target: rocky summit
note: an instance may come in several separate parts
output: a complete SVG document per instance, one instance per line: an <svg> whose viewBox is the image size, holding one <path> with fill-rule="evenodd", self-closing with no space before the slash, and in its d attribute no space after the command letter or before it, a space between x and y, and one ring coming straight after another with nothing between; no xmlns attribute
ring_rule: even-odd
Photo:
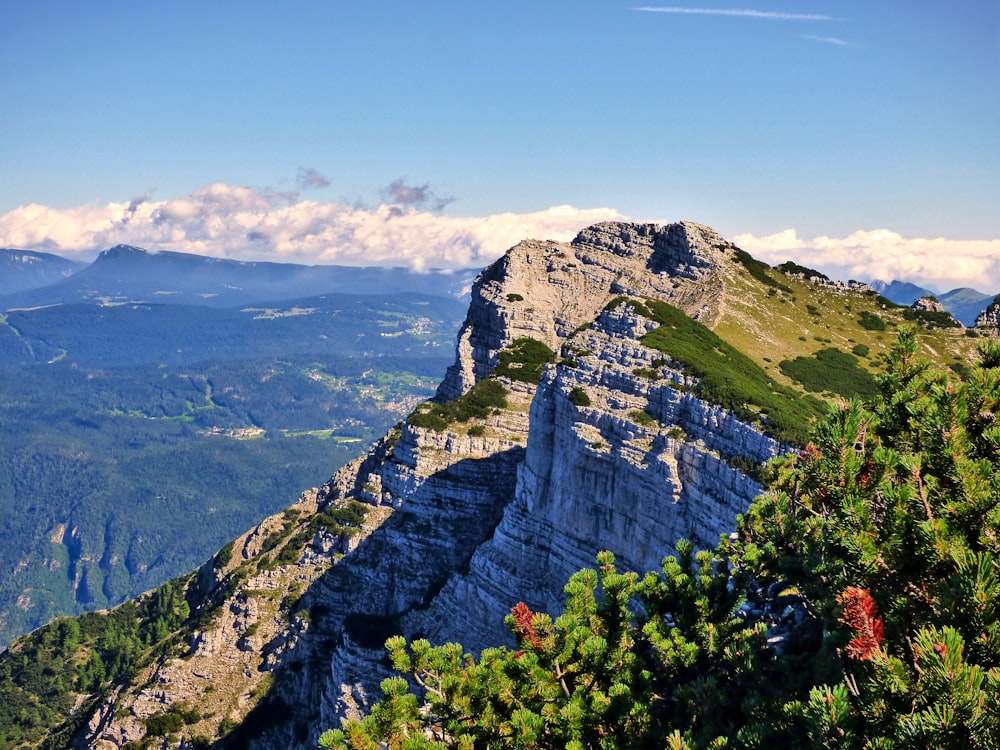
<svg viewBox="0 0 1000 750"><path fill-rule="evenodd" d="M523 601L534 611L559 611L566 580L604 549L613 550L620 567L638 571L657 569L681 538L711 548L760 491L755 468L792 447L794 439L780 429L783 403L804 423L820 402L772 379L768 352L749 359L719 338L702 338L698 356L711 360L695 367L685 336L715 336L710 329L744 335L777 351L806 352L807 329L821 345L864 340L881 347L882 335L852 321L890 318L873 291L802 274L787 277L754 260L706 226L604 223L585 229L571 243L523 241L478 276L453 363L434 397L321 488L305 492L297 503L237 539L184 581L191 614L123 681L79 699L75 718L63 728L72 747L197 747L314 748L320 732L377 700L379 681L390 673L383 642L392 634L463 643L469 651L513 642L502 621L514 605ZM956 335L936 345L963 352L968 340Z"/></svg>

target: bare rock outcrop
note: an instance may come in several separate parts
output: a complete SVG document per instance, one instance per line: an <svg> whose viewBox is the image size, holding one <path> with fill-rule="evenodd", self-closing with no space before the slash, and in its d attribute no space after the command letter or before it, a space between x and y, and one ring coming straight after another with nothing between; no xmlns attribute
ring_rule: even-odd
<svg viewBox="0 0 1000 750"><path fill-rule="evenodd" d="M523 241L480 274L473 287L469 314L459 334L456 359L438 390L437 398L445 402L460 395L496 367L500 350L519 337L532 337L554 349L579 326L589 324L608 300L619 293L663 299L690 313L717 302L721 284L716 274L728 257L728 243L710 228L688 222L670 225L603 223L584 230L570 243Z"/></svg>
<svg viewBox="0 0 1000 750"><path fill-rule="evenodd" d="M573 572L592 565L599 549L613 549L622 567L639 571L657 569L679 539L691 539L701 548L712 547L761 487L726 460L737 455L759 464L779 454L783 446L722 408L700 400L690 392L691 381L683 373L662 363L662 354L641 345L636 337L657 325L638 316L624 303L602 314L593 326L572 338L573 366L551 366L533 399L527 449L513 498L491 538L478 548L465 574L453 576L429 608L414 613L406 622L407 628L442 643L462 636L465 647L474 649L511 641L501 617L519 600L540 611L558 611L562 603L562 587Z"/></svg>
<svg viewBox="0 0 1000 750"><path fill-rule="evenodd" d="M1000 296L998 296L989 306L978 315L974 325L976 329L990 335L996 336L1000 335Z"/></svg>
<svg viewBox="0 0 1000 750"><path fill-rule="evenodd" d="M940 313L946 312L944 306L933 296L927 295L919 298L912 303L911 309L918 311L923 311L927 312Z"/></svg>

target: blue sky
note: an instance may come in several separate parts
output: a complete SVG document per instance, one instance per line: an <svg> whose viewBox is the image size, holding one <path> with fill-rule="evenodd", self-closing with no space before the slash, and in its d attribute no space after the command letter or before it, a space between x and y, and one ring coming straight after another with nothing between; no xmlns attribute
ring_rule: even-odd
<svg viewBox="0 0 1000 750"><path fill-rule="evenodd" d="M404 262L413 265L482 264L526 232L561 238L594 219L624 217L642 221L692 220L711 225L765 259L782 252L828 268L921 276L941 271L941 253L956 255L951 278L1000 287L1000 4L992 0L936 1L782 0L651 5L590 0L487 3L461 2L171 2L8 0L0 9L0 245L87 254L116 239L216 255L322 262Z"/></svg>

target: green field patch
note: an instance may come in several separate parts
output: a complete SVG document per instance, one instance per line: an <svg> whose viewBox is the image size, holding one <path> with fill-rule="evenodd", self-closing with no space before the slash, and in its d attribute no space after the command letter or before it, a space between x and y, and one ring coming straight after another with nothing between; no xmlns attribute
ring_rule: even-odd
<svg viewBox="0 0 1000 750"><path fill-rule="evenodd" d="M784 360L778 364L781 372L811 392L832 392L847 398L870 398L878 394L879 390L875 378L866 370L859 366L859 357L835 348L824 348L811 357L797 357L793 360Z"/></svg>
<svg viewBox="0 0 1000 750"><path fill-rule="evenodd" d="M359 443L364 440L360 437L336 434L336 429L316 429L312 430L281 430L279 431L282 436L291 438L302 437L311 437L323 440L331 440L336 443L341 444Z"/></svg>
<svg viewBox="0 0 1000 750"><path fill-rule="evenodd" d="M177 422L186 424L194 421L194 417L189 414L182 414L180 415L169 416L161 418L167 421Z"/></svg>
<svg viewBox="0 0 1000 750"><path fill-rule="evenodd" d="M493 373L497 375L507 377L513 380L535 384L539 383L544 372L545 365L553 359L555 353L545 344L529 337L523 337L514 340L510 345L502 350L499 355L499 362Z"/></svg>
<svg viewBox="0 0 1000 750"><path fill-rule="evenodd" d="M640 339L644 345L662 352L683 366L685 370L700 380L694 391L700 397L729 409L742 418L752 422L759 421L764 431L782 440L797 444L805 444L810 423L825 412L824 404L814 397L805 396L777 382L747 356L720 338L704 325L693 320L677 309L661 301L647 300L646 305L659 327Z"/></svg>

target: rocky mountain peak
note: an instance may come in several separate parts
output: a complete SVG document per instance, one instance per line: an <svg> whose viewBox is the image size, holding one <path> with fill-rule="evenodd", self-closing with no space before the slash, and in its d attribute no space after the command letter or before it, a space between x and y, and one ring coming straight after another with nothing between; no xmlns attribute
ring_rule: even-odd
<svg viewBox="0 0 1000 750"><path fill-rule="evenodd" d="M222 717L249 727L230 738L248 747L312 747L319 732L372 700L386 671L383 644L387 634L425 635L437 642L457 639L474 649L506 638L502 618L519 599L537 610L554 611L569 573L591 564L599 549L616 549L622 564L637 571L654 568L682 537L710 547L761 488L741 467L757 464L785 449L779 442L725 408L701 400L684 368L641 340L660 326L642 300L658 300L705 320L717 315L725 295L726 274L738 272L733 246L711 229L691 222L666 225L607 223L586 228L571 242L523 240L477 277L455 359L438 391L438 421L411 418L318 490L237 540L226 557L208 563L197 578L205 603L196 607L199 625L178 654L154 665L95 712L76 747L121 746L142 740L150 719L175 704L198 706L203 718L188 731L216 737ZM502 353L526 336L556 351L559 364L545 366L539 385L495 373ZM488 377L502 396L475 417L459 416L454 402ZM246 714L254 705L274 715L266 732L250 728ZM282 689L262 694L271 680Z"/></svg>
<svg viewBox="0 0 1000 750"><path fill-rule="evenodd" d="M665 225L606 222L584 229L569 243L527 240L511 248L504 256L482 272L473 285L469 312L459 335L457 358L438 390L437 398L443 402L460 396L497 366L499 351L519 337L531 337L553 348L579 326L592 321L603 306L616 295L627 294L665 299L689 313L714 304L722 285L710 283L709 278L731 260L732 246L711 228L688 222Z"/></svg>
<svg viewBox="0 0 1000 750"><path fill-rule="evenodd" d="M793 265L794 275L755 261L706 226L686 222L666 225L605 223L583 229L571 242L524 240L477 276L452 364L432 404L423 404L368 452L283 513L265 520L202 568L193 616L168 653L102 700L74 740L74 747L121 747L146 740L153 717L198 707L199 715L184 731L246 748L312 748L320 732L377 700L379 681L388 674L383 643L390 634L461 643L470 650L511 642L503 617L520 601L534 611L558 612L567 578L609 548L623 570L652 571L686 538L699 548L711 548L760 491L758 466L789 449L786 434L774 431L782 413L806 420L809 402L783 386L721 333L744 335L743 348L769 346L765 364L788 337L808 347L868 331L858 319L903 316L877 305L865 288L832 283ZM527 337L553 350L525 381L507 365ZM710 391L711 370L722 375ZM755 384L734 390L737 379ZM706 359L685 359L694 349Z"/></svg>
<svg viewBox="0 0 1000 750"><path fill-rule="evenodd" d="M716 267L727 259L729 243L710 227L690 222L682 222L665 225L616 222L604 222L583 229L571 243L575 245L606 250L624 258L636 258L646 263L647 269L653 273L666 273L683 276L697 276L699 272Z"/></svg>
<svg viewBox="0 0 1000 750"><path fill-rule="evenodd" d="M125 244L119 244L101 252L98 257L98 261L102 259L107 260L122 258L140 257L152 254L145 249Z"/></svg>
<svg viewBox="0 0 1000 750"><path fill-rule="evenodd" d="M805 436L780 427L808 420L822 404L773 377L791 364L810 375L830 352L855 360L886 347L880 332L911 319L858 283L843 284L791 262L772 268L754 259L705 226L688 222L665 225L605 223L583 229L571 242L523 240L478 275L455 356L434 402L421 405L368 452L287 509L235 540L184 583L192 614L126 679L101 684L101 694L81 695L71 747L109 749L151 745L174 750L222 741L227 748L314 748L320 732L377 700L380 680L388 674L384 644L389 635L460 643L471 651L512 641L503 618L519 602L538 612L558 612L569 575L593 564L599 550L614 550L619 568L640 572L656 569L683 538L702 550L712 547L761 490L759 466ZM937 346L954 362L974 345L964 332L921 315ZM994 302L981 325L1000 331L1000 305ZM180 728L176 734L153 734L168 719ZM822 388L840 381L818 377Z"/></svg>

